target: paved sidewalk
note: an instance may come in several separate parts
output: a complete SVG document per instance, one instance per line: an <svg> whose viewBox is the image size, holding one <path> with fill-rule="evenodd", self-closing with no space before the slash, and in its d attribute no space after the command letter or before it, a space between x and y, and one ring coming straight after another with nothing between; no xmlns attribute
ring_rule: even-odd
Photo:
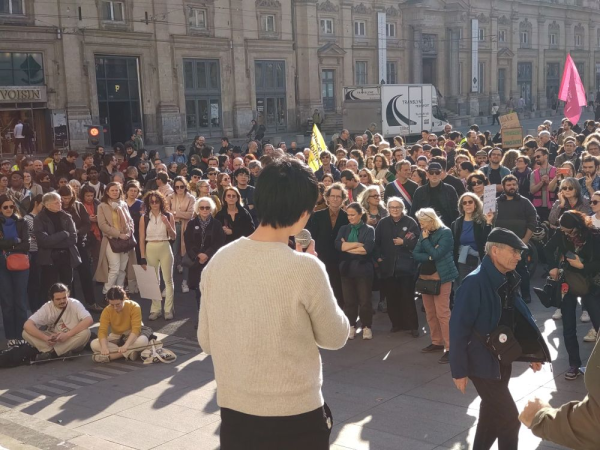
<svg viewBox="0 0 600 450"><path fill-rule="evenodd" d="M219 409L216 403L216 388L211 358L201 352L193 336L187 338L168 336L165 345L179 354L176 364L145 366L139 363L121 362L106 365L92 364L89 357L74 361L58 362L3 371L0 393L0 446L12 449L114 449L201 450L218 448ZM415 450L438 449L466 450L473 437L479 404L471 383L465 396L455 389L447 365L437 364L438 355L421 354L418 350L429 343L428 336L415 339L404 333L388 334L389 322L386 314L377 313L374 322L374 340L363 341L360 334L340 351L322 351L324 375L324 395L333 412L335 424L331 440L333 449L406 449ZM544 309L535 300L532 309L551 347L554 368L545 367L541 373L533 374L525 364L515 364L510 388L521 407L531 395L539 395L556 405L585 396L583 378L568 383L562 376L568 365L562 341L561 321L555 322L549 317L553 311ZM545 450L561 448L549 443L542 443L527 430L522 428L520 448ZM587 359L593 345L581 343L582 356ZM578 336L584 336L590 325L579 323Z"/></svg>

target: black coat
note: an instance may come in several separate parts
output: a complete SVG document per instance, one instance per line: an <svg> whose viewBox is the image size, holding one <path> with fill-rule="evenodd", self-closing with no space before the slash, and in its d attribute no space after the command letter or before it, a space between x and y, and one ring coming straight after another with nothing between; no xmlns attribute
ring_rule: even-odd
<svg viewBox="0 0 600 450"><path fill-rule="evenodd" d="M376 228L375 233L375 249L374 260L382 259L379 263L381 278L388 278L393 276L398 258L404 259L407 267L411 267L411 273L416 273L416 264L413 259L412 252L418 241L420 233L419 227L416 221L411 217L403 215L399 221L395 222L391 216L381 219ZM393 243L393 238L401 237L404 241L402 245L398 246Z"/></svg>
<svg viewBox="0 0 600 450"><path fill-rule="evenodd" d="M197 216L189 222L184 233L184 239L187 255L193 260L198 262L189 269L188 284L192 290L198 288L202 271L213 256L225 243L226 237L220 221L216 219L212 219L207 228L203 246L202 244L202 231L200 225L200 221ZM206 264L200 265L197 257L200 253L205 253L209 258Z"/></svg>
<svg viewBox="0 0 600 450"><path fill-rule="evenodd" d="M0 215L0 251L5 251L9 253L21 253L26 254L29 252L30 244L30 240L28 226L24 219L19 219L14 214L12 218L16 221L16 229L20 242L16 243L12 240L4 239L3 226L4 228L5 218Z"/></svg>
<svg viewBox="0 0 600 450"><path fill-rule="evenodd" d="M78 244L85 246L87 236L91 229L91 221L88 213L83 204L79 201L75 201L69 208L64 211L70 214L74 222L77 231L78 239Z"/></svg>
<svg viewBox="0 0 600 450"><path fill-rule="evenodd" d="M223 226L226 226L232 229L232 235L225 235L225 243L227 244L236 240L242 237L246 237L253 233L255 229L254 223L250 214L244 207L238 207L238 213L233 221L227 210L226 204L223 208L215 217Z"/></svg>
<svg viewBox="0 0 600 450"><path fill-rule="evenodd" d="M458 216L458 196L455 189L450 185L443 183L441 185L441 202L444 207L442 211L436 211L446 226L450 227L452 223ZM413 197L413 201L410 214L413 218L419 210L426 207L431 207L430 198L431 200L431 195L430 191L431 187L429 183L427 183L417 189Z"/></svg>
<svg viewBox="0 0 600 450"><path fill-rule="evenodd" d="M306 227L315 241L315 249L320 260L325 264L333 264L337 265L340 261L340 253L335 248L335 240L341 227L349 223L346 212L340 209L334 228L332 228L330 219L329 208L313 213Z"/></svg>
<svg viewBox="0 0 600 450"><path fill-rule="evenodd" d="M74 268L81 264L81 259L78 251L76 247L77 239L77 234L74 221L69 214L63 211L59 211L61 224L63 231L56 231L53 223L48 215L48 211L44 208L39 214L35 216L33 224L34 232L38 246L37 264L41 266L46 265L53 265L52 254L52 250L59 249L57 250L67 249L70 254L71 267Z"/></svg>
<svg viewBox="0 0 600 450"><path fill-rule="evenodd" d="M473 227L474 235L477 246L480 259L482 260L485 255L485 246L489 234L492 228L492 226L485 223L480 223L473 221ZM460 239L462 232L464 220L464 216L461 216L452 223L451 228L454 239L454 260L458 268L458 259L460 243Z"/></svg>

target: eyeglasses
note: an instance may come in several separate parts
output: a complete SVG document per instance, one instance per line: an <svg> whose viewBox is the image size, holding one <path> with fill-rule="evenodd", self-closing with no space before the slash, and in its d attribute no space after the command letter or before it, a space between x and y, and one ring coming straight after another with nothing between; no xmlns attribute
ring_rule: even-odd
<svg viewBox="0 0 600 450"><path fill-rule="evenodd" d="M430 170L428 171L429 175L441 175L441 171L439 170Z"/></svg>
<svg viewBox="0 0 600 450"><path fill-rule="evenodd" d="M15 206L13 205L6 205L1 207L3 208L1 209L6 210L14 210L15 208Z"/></svg>
<svg viewBox="0 0 600 450"><path fill-rule="evenodd" d="M151 204L160 204L161 202L160 200L156 199L152 199L148 202Z"/></svg>
<svg viewBox="0 0 600 450"><path fill-rule="evenodd" d="M482 185L485 183L481 180L477 180L470 182L470 186Z"/></svg>
<svg viewBox="0 0 600 450"><path fill-rule="evenodd" d="M179 189L184 190L185 188L185 186L183 185L177 185L176 184L175 189Z"/></svg>
<svg viewBox="0 0 600 450"><path fill-rule="evenodd" d="M368 197L370 198L377 198L377 199L381 198L380 195L376 194L377 195L372 195Z"/></svg>
<svg viewBox="0 0 600 450"><path fill-rule="evenodd" d="M387 208L391 211L392 210L400 210L403 208L399 206L390 206Z"/></svg>
<svg viewBox="0 0 600 450"><path fill-rule="evenodd" d="M237 195L233 194L231 195L226 195L225 198L232 199L236 199L238 198Z"/></svg>
<svg viewBox="0 0 600 450"><path fill-rule="evenodd" d="M212 208L209 206L199 206L198 209L204 211L210 210Z"/></svg>
<svg viewBox="0 0 600 450"><path fill-rule="evenodd" d="M463 207L464 206L469 205L473 205L475 202L472 200L466 200L462 202Z"/></svg>
<svg viewBox="0 0 600 450"><path fill-rule="evenodd" d="M570 186L564 186L559 190L563 191L567 190L569 191L573 191L574 189L574 187Z"/></svg>
<svg viewBox="0 0 600 450"><path fill-rule="evenodd" d="M334 199L342 199L343 197L339 195L329 195L329 197L327 198Z"/></svg>
<svg viewBox="0 0 600 450"><path fill-rule="evenodd" d="M218 174L215 172L211 172L207 174L209 175L207 176L214 176Z"/></svg>

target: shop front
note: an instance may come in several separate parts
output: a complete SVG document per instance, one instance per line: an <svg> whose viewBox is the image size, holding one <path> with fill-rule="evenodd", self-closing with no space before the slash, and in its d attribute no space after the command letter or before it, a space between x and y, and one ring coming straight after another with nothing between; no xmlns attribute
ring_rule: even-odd
<svg viewBox="0 0 600 450"><path fill-rule="evenodd" d="M51 129L51 112L47 107L47 94L44 75L43 57L41 53L0 52L0 152L4 155L14 154L22 151L22 146L17 143L14 133L15 127L20 121L27 126L32 132L26 142L24 150L29 154L49 152L53 148Z"/></svg>

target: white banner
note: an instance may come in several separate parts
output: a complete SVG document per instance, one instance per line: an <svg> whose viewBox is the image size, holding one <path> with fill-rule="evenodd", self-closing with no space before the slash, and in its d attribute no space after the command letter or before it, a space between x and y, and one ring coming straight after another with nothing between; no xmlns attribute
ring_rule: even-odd
<svg viewBox="0 0 600 450"><path fill-rule="evenodd" d="M471 22L472 53L471 64L472 73L471 78L471 92L475 93L479 92L479 81L478 58L478 52L479 32L478 19L472 19Z"/></svg>
<svg viewBox="0 0 600 450"><path fill-rule="evenodd" d="M379 84L387 84L387 44L386 21L386 12L378 12L378 54L379 76Z"/></svg>

